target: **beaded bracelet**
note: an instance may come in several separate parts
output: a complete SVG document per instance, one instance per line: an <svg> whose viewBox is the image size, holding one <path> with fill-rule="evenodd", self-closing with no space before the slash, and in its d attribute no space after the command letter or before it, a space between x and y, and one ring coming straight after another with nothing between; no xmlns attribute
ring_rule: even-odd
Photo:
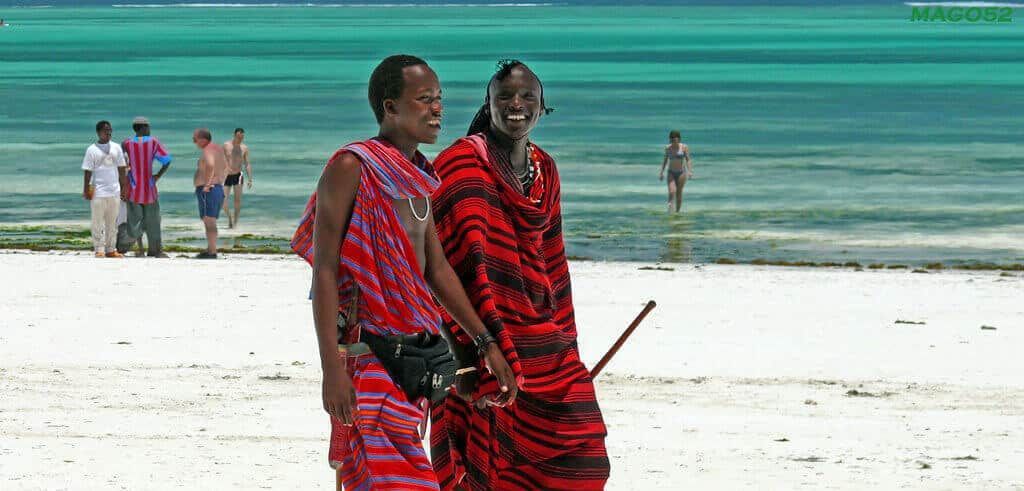
<svg viewBox="0 0 1024 491"><path fill-rule="evenodd" d="M488 345L492 343L496 343L496 339L488 332L486 331L478 335L473 338L473 341L477 348L478 355L482 357L485 355Z"/></svg>

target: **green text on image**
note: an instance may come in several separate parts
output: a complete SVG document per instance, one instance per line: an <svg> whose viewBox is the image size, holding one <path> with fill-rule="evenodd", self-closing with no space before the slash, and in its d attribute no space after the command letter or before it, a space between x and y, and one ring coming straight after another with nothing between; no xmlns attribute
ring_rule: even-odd
<svg viewBox="0 0 1024 491"><path fill-rule="evenodd" d="M957 23L961 22L974 23L1012 23L1013 9L1009 7L974 7L954 6L950 7L942 6L912 6L910 21L915 22L948 22Z"/></svg>

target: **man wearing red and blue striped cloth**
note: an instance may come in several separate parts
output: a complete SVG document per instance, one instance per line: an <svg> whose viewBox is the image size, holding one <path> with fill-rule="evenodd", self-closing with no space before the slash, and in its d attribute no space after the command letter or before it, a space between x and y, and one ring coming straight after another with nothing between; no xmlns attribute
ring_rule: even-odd
<svg viewBox="0 0 1024 491"><path fill-rule="evenodd" d="M369 80L369 100L380 127L378 137L342 147L329 160L292 241L292 248L313 266L313 311L323 371L322 394L324 408L329 414L332 428L329 464L338 469L339 481L345 490L438 490L437 478L425 452L417 427L424 422L423 396L412 400L395 382L373 352L352 358L339 355L338 316L354 304L357 327L346 329L342 344L351 346L359 336L380 337L423 333L440 334L440 317L430 293L477 342L478 348L502 389L494 403L507 404L514 400L517 387L508 363L472 307L459 281L446 259L434 227L429 197L439 184L435 172L417 148L420 143L435 143L441 127L441 90L437 76L419 57L396 55L382 60Z"/></svg>
<svg viewBox="0 0 1024 491"><path fill-rule="evenodd" d="M139 255L142 256L141 238L144 232L147 238L148 248L147 255L151 257L167 257L162 251L161 224L157 182L165 174L172 159L165 147L157 138L150 136L150 125L148 119L137 116L133 121L133 126L136 136L125 140L121 145L129 161L127 215L125 234L119 234L117 249L122 253L127 252L133 242L139 241ZM154 159L162 164L160 169L154 176L153 165Z"/></svg>

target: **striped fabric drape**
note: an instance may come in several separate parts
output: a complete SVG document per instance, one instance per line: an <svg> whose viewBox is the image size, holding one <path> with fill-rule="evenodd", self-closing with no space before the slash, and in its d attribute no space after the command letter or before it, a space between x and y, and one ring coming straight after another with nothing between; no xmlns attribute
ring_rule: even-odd
<svg viewBox="0 0 1024 491"><path fill-rule="evenodd" d="M478 313L495 336L520 382L519 398L510 407L477 409L452 395L434 406L431 437L432 461L443 490L453 489L459 483L471 490L541 489L578 491L603 488L610 470L604 442L606 430L588 370L579 359L570 281L561 230L560 184L554 160L537 146L533 152L542 177L526 196L510 179L506 169L496 169L499 159L493 158L482 134L461 139L439 155L434 163L443 182L434 196L434 219L448 259L460 278ZM496 380L484 370L476 397L497 392ZM444 312L445 327L455 332L462 343L469 339Z"/></svg>
<svg viewBox="0 0 1024 491"><path fill-rule="evenodd" d="M349 305L354 284L359 286L358 317L361 327L379 335L439 332L440 318L420 269L411 243L393 205L395 199L426 197L437 188L437 179L425 158L417 153L418 167L387 142L378 138L348 145L337 151L328 162L328 167L347 151L362 160L361 177L348 228L340 248L339 283L340 307ZM356 390L358 407L353 426L347 428L331 417L332 429L328 459L333 467L341 466L341 477L346 490L431 490L438 489L435 474L425 453L417 428L423 417L423 411L396 386L376 357L371 354L349 362L349 370ZM314 249L313 230L316 214L316 196L314 192L292 241L292 249L312 265Z"/></svg>

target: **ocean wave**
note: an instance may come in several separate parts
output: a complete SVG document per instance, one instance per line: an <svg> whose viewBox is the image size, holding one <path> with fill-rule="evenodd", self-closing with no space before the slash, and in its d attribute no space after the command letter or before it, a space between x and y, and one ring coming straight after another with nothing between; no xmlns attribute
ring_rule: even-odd
<svg viewBox="0 0 1024 491"><path fill-rule="evenodd" d="M1020 3L983 2L905 2L905 5L912 6L937 7L1001 7L1024 8L1024 4Z"/></svg>
<svg viewBox="0 0 1024 491"><path fill-rule="evenodd" d="M546 7L564 5L557 3L496 3L492 4L474 3L446 3L442 4L420 3L359 4L277 3L179 3L175 4L113 4L112 8L297 8L302 7L325 8L392 8L415 7L503 7L507 8L516 7Z"/></svg>
<svg viewBox="0 0 1024 491"><path fill-rule="evenodd" d="M750 229L745 230L739 229L703 231L696 235L712 239L788 243L826 243L832 248L884 248L907 249L924 248L951 249L1004 250L1024 252L1024 247L1020 240L1024 227L1010 227L1002 226L983 230L972 230L969 235L961 232L947 233L913 233L831 232L807 230L797 231L770 231Z"/></svg>

